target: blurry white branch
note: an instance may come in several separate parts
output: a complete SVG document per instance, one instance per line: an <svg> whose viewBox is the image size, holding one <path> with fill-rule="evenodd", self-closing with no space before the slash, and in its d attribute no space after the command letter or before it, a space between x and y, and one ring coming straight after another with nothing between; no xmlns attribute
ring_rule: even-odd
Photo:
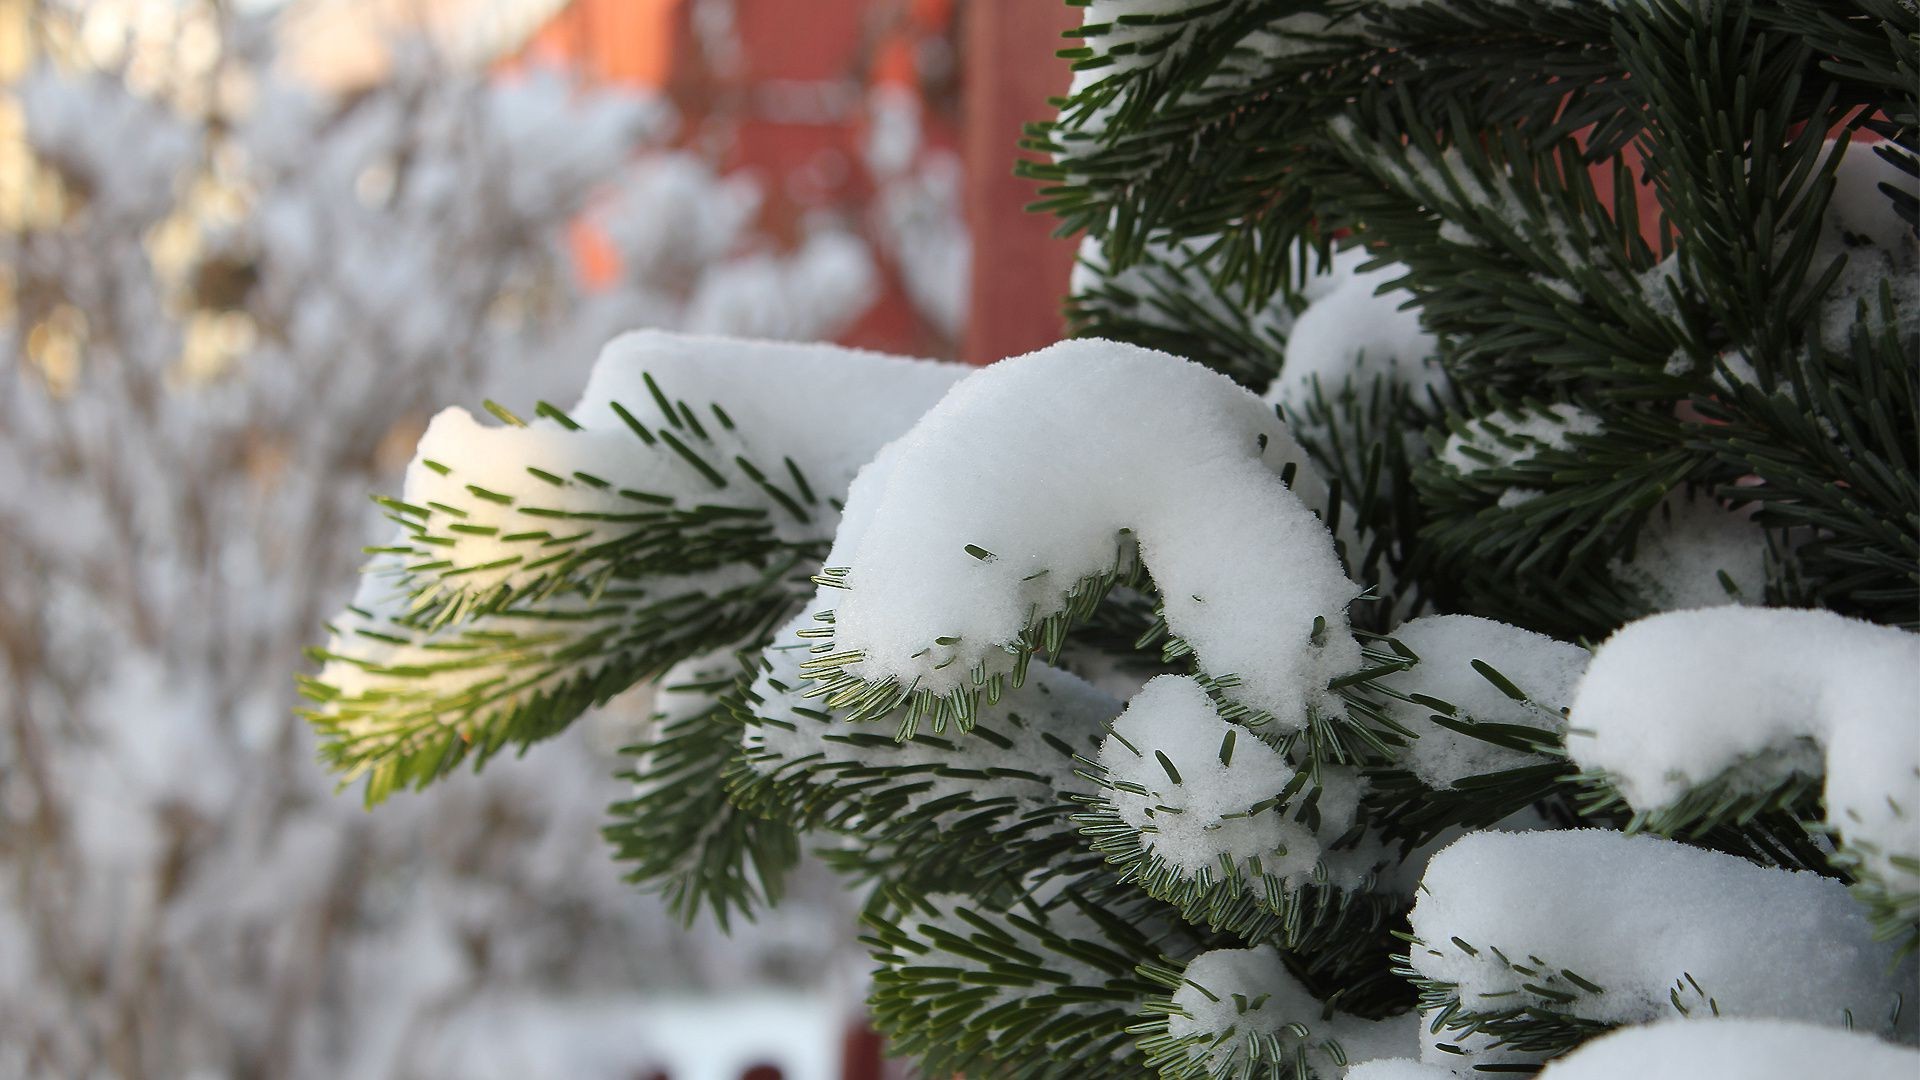
<svg viewBox="0 0 1920 1080"><path fill-rule="evenodd" d="M9 105L25 123L15 215L5 226L0 388L0 1076L427 1076L436 1032L478 996L654 986L694 969L716 981L742 980L623 885L596 834L604 804L621 796L606 749L580 739L370 818L328 789L290 704L298 650L344 593L356 543L375 535L367 492L389 488L430 409L576 384L599 344L617 330L644 324L795 338L828 336L867 303L873 270L864 244L824 226L795 253L755 250L752 185L719 177L707 162L661 146L673 119L658 101L578 90L555 79L483 80L410 56L392 79L343 104L270 81L245 25L225 24L199 112L140 97L117 74L34 69ZM755 965L815 966L833 937L801 909L759 932ZM567 238L581 220L594 222L618 260L610 281L585 283Z"/></svg>

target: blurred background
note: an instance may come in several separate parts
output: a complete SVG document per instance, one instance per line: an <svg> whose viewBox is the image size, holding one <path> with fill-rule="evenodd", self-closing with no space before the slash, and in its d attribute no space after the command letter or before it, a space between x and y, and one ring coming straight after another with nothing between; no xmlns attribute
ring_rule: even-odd
<svg viewBox="0 0 1920 1080"><path fill-rule="evenodd" d="M684 928L624 882L598 833L606 805L622 797L617 749L645 730L645 695L619 701L533 753L365 813L355 793L336 794L292 708L300 651L348 594L360 547L381 532L368 492L391 491L428 416L445 405L573 399L602 341L634 326L845 343L927 356L990 360L1055 338L1072 248L1019 210L1034 192L1010 176L1020 122L1040 117L1067 74L1051 54L1074 9L1042 0L0 0L0 795L0 1078L825 1078L881 1075L858 1015L864 974L851 895L811 870L780 909L727 937L708 922Z"/></svg>

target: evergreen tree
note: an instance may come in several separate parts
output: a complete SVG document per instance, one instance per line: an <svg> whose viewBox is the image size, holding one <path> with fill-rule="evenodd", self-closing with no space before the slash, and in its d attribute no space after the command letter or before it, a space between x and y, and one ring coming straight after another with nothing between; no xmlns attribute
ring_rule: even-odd
<svg viewBox="0 0 1920 1080"><path fill-rule="evenodd" d="M876 1023L932 1075L1372 1078L1533 1071L1557 1057L1549 1075L1859 1075L1914 1066L1914 977L1920 918L1920 746L1914 709L1920 591L1915 11L1899 1L1092 0L1058 118L1032 129L1048 209L1085 242L1070 311L1082 338L978 371L823 348L635 335L608 346L580 405L488 427L450 411L429 429L374 564L308 686L328 760L373 800L550 734L622 687L661 678L669 701L608 836L683 914L746 915L773 901L807 835L834 835L827 857L869 892Z"/></svg>

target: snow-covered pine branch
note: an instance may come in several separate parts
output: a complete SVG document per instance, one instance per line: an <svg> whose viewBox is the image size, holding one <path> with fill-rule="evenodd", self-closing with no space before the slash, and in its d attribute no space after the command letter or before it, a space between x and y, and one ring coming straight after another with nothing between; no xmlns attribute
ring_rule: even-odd
<svg viewBox="0 0 1920 1080"><path fill-rule="evenodd" d="M337 619L320 674L304 684L330 760L349 779L364 777L370 803L398 787L425 784L475 752L479 758L556 733L586 708L687 658L762 639L810 593L807 582L834 535L847 485L860 464L922 412L964 369L836 348L639 333L609 343L578 403L567 412L541 402L530 421L500 407L503 424L487 428L458 408L438 415L423 436L400 498L384 503L398 527L393 542L377 549L355 602Z"/></svg>

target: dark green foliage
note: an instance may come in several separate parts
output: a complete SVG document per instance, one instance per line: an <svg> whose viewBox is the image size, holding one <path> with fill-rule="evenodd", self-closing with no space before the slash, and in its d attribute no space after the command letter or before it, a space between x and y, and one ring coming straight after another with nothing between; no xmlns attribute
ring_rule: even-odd
<svg viewBox="0 0 1920 1080"><path fill-rule="evenodd" d="M1134 1074L1143 1066L1130 1030L1145 1000L1161 988L1146 972L1197 951L1206 943L1162 907L1100 874L1078 875L1036 872L1018 899L994 904L945 895L882 894L869 913L870 943L879 962L869 1003L876 1026L889 1037L891 1050L914 1057L926 1074L1071 1079L1095 1073Z"/></svg>
<svg viewBox="0 0 1920 1080"><path fill-rule="evenodd" d="M637 795L610 808L612 820L603 830L619 861L630 864L629 879L664 895L675 915L690 922L706 909L724 928L734 914L751 916L757 909L779 903L784 875L800 858L799 832L791 818L756 816L735 806L718 780L738 753L742 729L728 695L736 685L735 673L719 666L702 681L661 686L667 699L649 741L624 749L636 762L621 778L635 782Z"/></svg>
<svg viewBox="0 0 1920 1080"><path fill-rule="evenodd" d="M1416 472L1417 509L1385 520L1423 519L1415 586L1469 609L1565 635L1596 637L1649 609L1607 573L1664 497L1683 487L1762 507L1766 525L1818 522L1818 533L1794 538L1790 596L1903 626L1917 618L1913 431L1913 328L1889 309L1864 311L1850 355L1832 356L1810 336L1838 273L1819 226L1840 156L1821 141L1829 128L1872 126L1893 139L1877 151L1912 165L1912 14L1887 3L1743 5L1664 2L1611 9L1595 3L1529 9L1522 19L1505 3L1448 3L1373 14L1354 4L1247 3L1202 8L1166 24L1178 57L1122 73L1083 93L1034 139L1060 161L1026 168L1056 185L1041 205L1099 242L1103 266L1163 282L1166 253L1206 248L1185 274L1209 280L1213 294L1141 320L1131 339L1209 355L1199 339L1290 303L1305 249L1325 247L1338 226L1399 264L1463 396L1431 430L1441 433L1536 400L1574 401L1599 418L1603 434L1467 481L1436 465ZM1332 15L1322 47L1264 59L1236 47L1248 32L1305 13ZM1110 284L1076 299L1083 330L1127 333ZM1349 443L1340 461L1365 460L1363 418L1323 415L1302 436ZM1654 185L1666 227L1649 247L1633 194L1641 182ZM1719 358L1733 348L1757 375L1752 383L1727 380ZM1542 492L1519 507L1495 505L1514 486ZM1091 135L1075 123L1098 107L1112 112ZM1594 165L1612 180L1611 199L1595 191ZM1221 369L1261 386L1227 359ZM1672 250L1671 271L1650 272Z"/></svg>
<svg viewBox="0 0 1920 1080"><path fill-rule="evenodd" d="M477 766L507 746L523 747L560 732L585 710L685 659L734 643L762 639L792 607L806 567L790 556L758 569L758 576L726 589L654 595L642 587L607 587L591 593L575 588L520 606L502 607L463 624L428 629L412 620L350 610L347 644L309 651L314 660L354 669L357 686L348 693L327 678L301 677L302 692L315 704L303 713L323 737L322 758L348 780L365 776L365 798L371 806L396 789L425 786L472 756ZM365 642L375 647L364 651L347 647Z"/></svg>

